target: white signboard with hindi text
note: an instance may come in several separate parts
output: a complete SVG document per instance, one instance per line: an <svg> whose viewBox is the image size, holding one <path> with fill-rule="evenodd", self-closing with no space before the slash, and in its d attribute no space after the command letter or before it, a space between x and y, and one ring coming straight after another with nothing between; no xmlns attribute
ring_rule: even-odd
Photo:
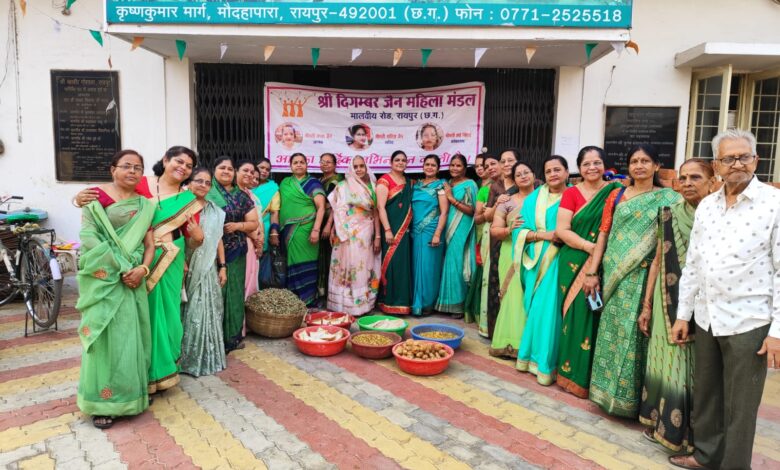
<svg viewBox="0 0 780 470"><path fill-rule="evenodd" d="M352 156L362 155L372 170L378 173L389 172L390 157L395 150L402 150L408 155L408 172L420 172L425 155L435 154L440 157L443 169L447 168L452 155L462 153L471 163L482 147L485 88L483 83L473 82L425 89L382 91L345 90L269 82L264 86L265 153L276 171L289 170L289 159L292 154L299 152L307 156L311 165L317 163L319 155L326 152L336 155L338 172L344 172Z"/></svg>

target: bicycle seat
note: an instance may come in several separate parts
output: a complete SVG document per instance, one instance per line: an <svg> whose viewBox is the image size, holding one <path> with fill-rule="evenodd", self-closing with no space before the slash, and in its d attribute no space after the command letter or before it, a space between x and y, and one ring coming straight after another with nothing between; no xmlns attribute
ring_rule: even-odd
<svg viewBox="0 0 780 470"><path fill-rule="evenodd" d="M38 209L26 209L24 210L11 211L6 214L0 214L0 221L4 221L8 223L31 222L36 222L48 219L48 214L46 211Z"/></svg>

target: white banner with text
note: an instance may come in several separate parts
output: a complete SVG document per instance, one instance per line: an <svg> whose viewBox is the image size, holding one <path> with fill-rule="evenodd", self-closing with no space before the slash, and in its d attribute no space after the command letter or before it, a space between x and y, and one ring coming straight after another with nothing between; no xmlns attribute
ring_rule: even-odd
<svg viewBox="0 0 780 470"><path fill-rule="evenodd" d="M402 150L408 156L408 172L420 172L424 157L432 153L440 156L442 169L446 169L452 156L458 153L463 154L471 163L482 148L485 88L483 83L474 82L424 89L383 91L334 89L269 82L264 87L265 154L271 161L275 171L289 171L289 157L298 152L307 156L314 173L320 155L327 152L336 155L338 172L345 172L348 163L354 155L362 155L372 170L378 173L389 172L390 157L395 150Z"/></svg>

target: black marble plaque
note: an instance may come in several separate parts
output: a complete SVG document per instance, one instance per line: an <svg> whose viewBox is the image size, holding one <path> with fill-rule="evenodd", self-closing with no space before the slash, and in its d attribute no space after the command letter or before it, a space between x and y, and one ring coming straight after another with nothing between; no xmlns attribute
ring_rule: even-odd
<svg viewBox="0 0 780 470"><path fill-rule="evenodd" d="M75 181L98 182L111 180L109 169L111 157L121 149L119 106L119 81L118 72L108 71L89 71L51 70L53 122L57 181Z"/></svg>
<svg viewBox="0 0 780 470"><path fill-rule="evenodd" d="M617 106L607 106L606 114L604 148L607 157L606 168L616 168L620 173L627 174L628 170L627 152L635 145L640 144L652 144L658 150L663 169L674 169L679 115L680 107Z"/></svg>

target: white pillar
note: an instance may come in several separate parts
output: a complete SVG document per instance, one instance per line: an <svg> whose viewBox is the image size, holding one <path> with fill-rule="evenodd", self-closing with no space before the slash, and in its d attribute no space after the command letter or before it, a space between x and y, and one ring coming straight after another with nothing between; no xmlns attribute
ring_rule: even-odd
<svg viewBox="0 0 780 470"><path fill-rule="evenodd" d="M187 58L180 61L177 57L164 59L165 93L165 106L166 146L182 145L194 149L196 145L196 121L194 101L194 70Z"/></svg>
<svg viewBox="0 0 780 470"><path fill-rule="evenodd" d="M553 139L553 153L564 156L569 163L569 168L572 173L576 172L576 157L581 145L581 126L583 95L583 89L584 69L577 67L570 67L559 67L556 77L556 94L555 115Z"/></svg>

